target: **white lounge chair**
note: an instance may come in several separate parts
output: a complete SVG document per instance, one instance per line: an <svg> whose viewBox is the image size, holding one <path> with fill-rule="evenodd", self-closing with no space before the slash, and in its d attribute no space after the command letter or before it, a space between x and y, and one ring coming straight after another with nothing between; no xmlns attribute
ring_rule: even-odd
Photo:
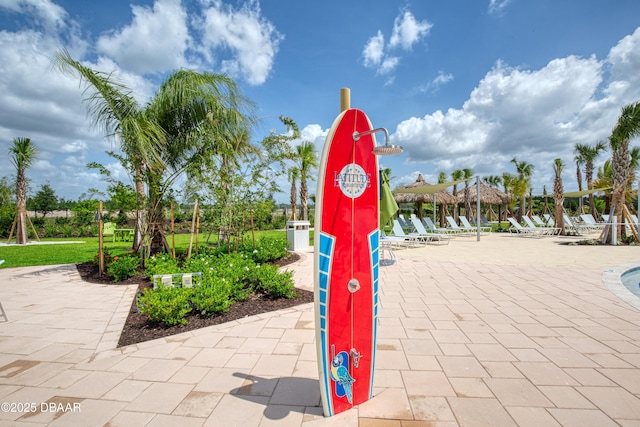
<svg viewBox="0 0 640 427"><path fill-rule="evenodd" d="M424 217L423 219L423 223L427 229L428 232L444 234L447 234L453 237L458 233L454 230L449 229L451 228L437 227L432 220L428 217Z"/></svg>
<svg viewBox="0 0 640 427"><path fill-rule="evenodd" d="M538 226L527 216L523 216L523 219L526 224L527 227L532 229L534 230L538 230L544 235L554 235L559 234L560 230L560 228L550 227Z"/></svg>
<svg viewBox="0 0 640 427"><path fill-rule="evenodd" d="M418 235L417 233L413 233L407 234L403 229L403 228L398 220L394 220L392 230L393 235L397 237L404 238L407 244L423 244L427 242L430 238L429 236L425 235Z"/></svg>
<svg viewBox="0 0 640 427"><path fill-rule="evenodd" d="M471 224L468 219L464 216L460 215L459 218L460 222L461 222L464 229L468 229L477 231L477 226ZM482 226L481 225L480 230L482 234L486 234L490 232L492 227L488 226Z"/></svg>
<svg viewBox="0 0 640 427"><path fill-rule="evenodd" d="M508 220L511 224L509 231L514 234L524 237L541 237L544 235L541 231L537 229L533 229L529 227L525 227L519 224L515 218L509 216Z"/></svg>
<svg viewBox="0 0 640 427"><path fill-rule="evenodd" d="M584 223L584 227L594 231L601 231L607 224L603 222L599 223L594 218L591 214L581 214L580 217Z"/></svg>
<svg viewBox="0 0 640 427"><path fill-rule="evenodd" d="M411 220L416 232L420 235L429 235L430 239L429 242L440 242L445 244L449 244L450 237L447 233L437 233L429 232L425 228L421 221L416 217L412 216Z"/></svg>
<svg viewBox="0 0 640 427"><path fill-rule="evenodd" d="M472 228L470 229L465 227L461 227L455 222L454 218L450 216L446 216L446 219L449 225L449 228L461 234L465 234L467 235L471 234L476 231L476 230Z"/></svg>

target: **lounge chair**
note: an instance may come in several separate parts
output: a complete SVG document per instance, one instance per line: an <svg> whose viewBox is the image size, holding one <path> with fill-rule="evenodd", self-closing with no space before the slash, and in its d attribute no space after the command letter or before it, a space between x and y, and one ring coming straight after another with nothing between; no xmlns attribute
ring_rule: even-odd
<svg viewBox="0 0 640 427"><path fill-rule="evenodd" d="M393 222L392 232L394 236L404 238L407 244L422 244L427 242L431 238L426 235L418 235L417 233L413 233L407 234L403 229L399 221L396 218Z"/></svg>
<svg viewBox="0 0 640 427"><path fill-rule="evenodd" d="M533 229L529 227L525 227L519 224L515 218L509 216L508 220L511 224L509 231L514 234L524 237L542 237L544 234L538 229Z"/></svg>
<svg viewBox="0 0 640 427"><path fill-rule="evenodd" d="M526 224L527 227L536 230L536 229L540 231L543 235L554 235L559 234L560 230L560 228L551 227L537 226L528 216L524 216L523 219Z"/></svg>
<svg viewBox="0 0 640 427"><path fill-rule="evenodd" d="M548 222L543 221L538 215L533 215L531 218L536 225L536 226L543 227L548 227L549 225L549 220L546 221Z"/></svg>
<svg viewBox="0 0 640 427"><path fill-rule="evenodd" d="M459 216L459 219L464 229L472 229L476 231L477 233L477 226L471 224L468 219L464 216ZM489 226L481 226L480 229L481 233L486 234L487 234L491 231L491 227Z"/></svg>
<svg viewBox="0 0 640 427"><path fill-rule="evenodd" d="M468 235L473 233L477 231L476 229L472 227L472 228L461 227L455 222L454 218L450 216L446 216L446 219L449 225L449 228L459 233Z"/></svg>
<svg viewBox="0 0 640 427"><path fill-rule="evenodd" d="M607 224L603 222L599 223L594 218L591 214L581 214L580 217L584 223L584 227L594 231L601 231Z"/></svg>
<svg viewBox="0 0 640 427"><path fill-rule="evenodd" d="M437 227L432 220L428 217L424 217L423 219L423 223L425 226L428 232L439 234L446 234L452 237L454 237L457 232L448 228L441 227Z"/></svg>
<svg viewBox="0 0 640 427"><path fill-rule="evenodd" d="M450 237L447 233L428 232L425 228L421 221L416 217L412 216L411 220L416 232L420 235L429 235L430 237L429 242L435 242L435 241L447 244L449 243Z"/></svg>

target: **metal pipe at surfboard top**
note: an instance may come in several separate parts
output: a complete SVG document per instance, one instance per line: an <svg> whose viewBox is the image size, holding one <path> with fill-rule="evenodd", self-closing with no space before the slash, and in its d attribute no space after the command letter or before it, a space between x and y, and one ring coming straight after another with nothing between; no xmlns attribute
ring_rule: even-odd
<svg viewBox="0 0 640 427"><path fill-rule="evenodd" d="M344 112L350 108L350 89L348 88L341 88L340 91L340 112Z"/></svg>

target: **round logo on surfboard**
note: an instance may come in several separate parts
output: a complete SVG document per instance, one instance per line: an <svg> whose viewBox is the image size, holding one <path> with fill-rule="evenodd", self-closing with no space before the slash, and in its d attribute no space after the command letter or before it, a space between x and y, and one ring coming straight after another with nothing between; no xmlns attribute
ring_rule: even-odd
<svg viewBox="0 0 640 427"><path fill-rule="evenodd" d="M344 195L351 198L357 198L361 196L366 189L370 187L370 174L365 173L364 169L359 165L355 163L351 163L344 166L340 172L334 172L334 187L339 187Z"/></svg>

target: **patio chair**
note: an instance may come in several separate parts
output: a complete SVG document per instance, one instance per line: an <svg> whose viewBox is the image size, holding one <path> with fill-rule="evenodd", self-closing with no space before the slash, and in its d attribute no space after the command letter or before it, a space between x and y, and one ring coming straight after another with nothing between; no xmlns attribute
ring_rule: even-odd
<svg viewBox="0 0 640 427"><path fill-rule="evenodd" d="M411 220L416 232L420 235L428 235L430 238L429 242L434 242L436 241L441 243L448 244L451 237L445 233L431 232L427 231L421 221L416 217L412 216Z"/></svg>
<svg viewBox="0 0 640 427"><path fill-rule="evenodd" d="M464 214L459 217L460 222L461 222L464 229L472 229L476 231L477 233L477 226L471 224ZM487 234L491 231L491 227L489 226L482 226L481 225L480 230L482 234Z"/></svg>
<svg viewBox="0 0 640 427"><path fill-rule="evenodd" d="M476 231L473 227L471 228L461 227L455 222L454 218L450 216L446 216L446 219L449 225L449 228L456 231L461 234L466 235L472 234L472 233Z"/></svg>
<svg viewBox="0 0 640 427"><path fill-rule="evenodd" d="M531 218L535 224L536 226L543 227L548 227L549 225L548 219L546 223L544 220L543 220L537 215L533 215Z"/></svg>
<svg viewBox="0 0 640 427"><path fill-rule="evenodd" d="M103 225L103 238L106 237L111 237L115 243L115 235L116 223L112 222L104 222Z"/></svg>
<svg viewBox="0 0 640 427"><path fill-rule="evenodd" d="M400 223L396 218L393 222L392 232L394 236L404 238L407 244L422 244L427 242L430 236L422 235L418 235L417 233L413 233L407 234L404 230Z"/></svg>
<svg viewBox="0 0 640 427"><path fill-rule="evenodd" d="M524 216L523 219L526 224L527 227L535 230L539 230L543 235L554 235L559 234L560 230L560 228L540 226L537 226L528 216Z"/></svg>
<svg viewBox="0 0 640 427"><path fill-rule="evenodd" d="M603 222L599 223L594 218L591 214L581 214L580 217L584 223L585 228L589 228L591 230L597 231L601 231L607 224Z"/></svg>
<svg viewBox="0 0 640 427"><path fill-rule="evenodd" d="M543 233L537 229L532 229L529 227L525 227L519 224L515 218L510 217L506 219L511 223L509 230L510 233L524 237L542 237Z"/></svg>
<svg viewBox="0 0 640 427"><path fill-rule="evenodd" d="M450 236L450 237L454 237L458 233L454 230L449 229L451 228L437 227L432 220L428 217L424 217L422 221L426 228L428 232L439 234L446 234Z"/></svg>

